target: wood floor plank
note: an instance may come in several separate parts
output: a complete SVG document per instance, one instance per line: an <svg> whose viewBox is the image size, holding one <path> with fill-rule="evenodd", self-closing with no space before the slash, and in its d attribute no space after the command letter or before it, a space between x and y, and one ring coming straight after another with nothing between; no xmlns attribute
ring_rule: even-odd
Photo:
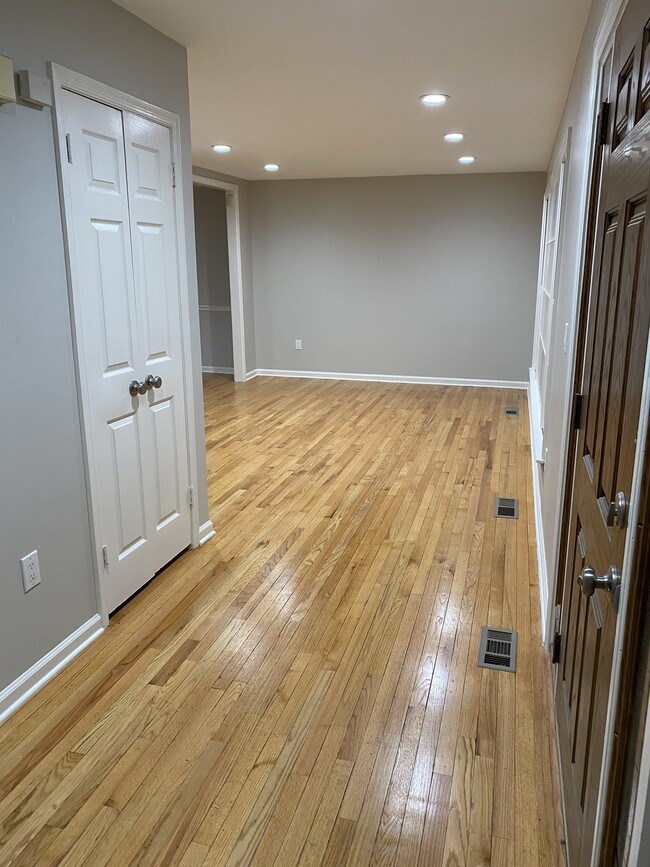
<svg viewBox="0 0 650 867"><path fill-rule="evenodd" d="M184 552L113 617L108 630L0 728L0 863L18 867L161 865L177 867L362 867L369 864L396 867L561 867L563 861L549 663L541 644L527 413L524 393L498 389L260 378L242 384L212 374L204 378L210 514L218 535L200 549ZM481 627L487 625L518 629L520 657L515 675L476 667ZM497 520L491 511L496 495L519 497L519 521ZM518 404L520 416L505 417L504 406Z"/></svg>
<svg viewBox="0 0 650 867"><path fill-rule="evenodd" d="M489 867L491 860L492 805L494 781L494 762L492 758L488 758L481 755L475 755L473 765L471 807L469 833L468 856L467 860L469 867Z"/></svg>
<svg viewBox="0 0 650 867"><path fill-rule="evenodd" d="M447 867L465 867L468 863L468 855L475 755L475 742L469 738L458 737L451 788L450 808L444 847L443 864Z"/></svg>
<svg viewBox="0 0 650 867"><path fill-rule="evenodd" d="M430 788L424 806L425 819L420 843L417 863L418 867L440 867L443 863L446 833L450 807L452 778L444 775L439 775L434 773L431 778ZM416 863L414 859L403 860L399 858L399 851L397 863L405 866Z"/></svg>

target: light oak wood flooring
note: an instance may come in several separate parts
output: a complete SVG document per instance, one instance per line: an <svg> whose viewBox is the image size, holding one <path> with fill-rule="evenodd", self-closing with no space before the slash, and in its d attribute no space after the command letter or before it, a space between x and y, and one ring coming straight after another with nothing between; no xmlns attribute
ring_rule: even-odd
<svg viewBox="0 0 650 867"><path fill-rule="evenodd" d="M291 867L361 865L556 867L562 860L547 657L541 645L527 411L524 392L414 385L259 378L242 385L212 375L205 378L210 510L218 535L201 549L185 552L115 615L108 630L0 729L0 865L154 865ZM519 661L516 675L477 668L480 629L486 624L519 630ZM492 517L496 495L519 497L518 521ZM505 417L505 405L519 405L519 417Z"/></svg>

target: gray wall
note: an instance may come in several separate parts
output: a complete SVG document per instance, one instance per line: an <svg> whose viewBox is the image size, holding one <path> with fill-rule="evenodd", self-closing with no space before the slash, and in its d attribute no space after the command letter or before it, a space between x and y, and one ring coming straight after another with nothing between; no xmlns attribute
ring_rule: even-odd
<svg viewBox="0 0 650 867"><path fill-rule="evenodd" d="M194 185L194 210L200 326L201 334L201 358L204 367L233 368L232 314L226 311L201 309L207 307L230 307L231 301L225 192L219 189Z"/></svg>
<svg viewBox="0 0 650 867"><path fill-rule="evenodd" d="M544 178L543 173L523 173L323 180L250 182L251 219L256 330L257 368L273 369L525 381L530 363ZM303 339L303 351L294 350L295 338Z"/></svg>
<svg viewBox="0 0 650 867"><path fill-rule="evenodd" d="M199 167L194 167L194 175L225 181L238 187L240 213L240 236L242 264L242 296L244 312L246 371L252 371L257 367L256 360L255 333L255 316L251 248L250 201L250 182L238 178Z"/></svg>
<svg viewBox="0 0 650 867"><path fill-rule="evenodd" d="M90 545L63 245L51 112L18 105L0 106L0 153L2 172L0 183L0 390L4 398L0 426L0 476L2 489L0 527L0 690L97 612ZM193 365L196 372L199 464L205 461L195 267L186 50L108 0L3 0L0 52L14 59L14 66L45 76L47 60L56 62L179 114L182 119L183 175L193 335ZM43 583L25 596L22 589L19 558L36 548L39 552ZM207 494L204 478L198 492L201 520L207 520Z"/></svg>

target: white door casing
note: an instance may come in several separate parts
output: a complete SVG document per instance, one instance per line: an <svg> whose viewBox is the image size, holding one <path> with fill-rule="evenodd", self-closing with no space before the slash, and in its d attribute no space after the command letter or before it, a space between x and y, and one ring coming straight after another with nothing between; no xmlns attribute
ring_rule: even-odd
<svg viewBox="0 0 650 867"><path fill-rule="evenodd" d="M228 256L229 261L230 305L232 328L234 381L243 382L247 380L246 363L242 263L239 191L238 185L216 179L193 174L192 178L194 185L209 187L226 191L226 209Z"/></svg>
<svg viewBox="0 0 650 867"><path fill-rule="evenodd" d="M158 123L64 90L60 100L68 159L60 159L68 190L66 218L71 278L76 287L74 295L78 369L83 388L86 445L94 479L92 505L96 542L106 552L100 566L99 585L105 613L114 609L150 579L158 569L192 542L188 496L188 434L183 382L183 348L172 180L170 130ZM131 380L143 381L148 374L162 377L161 386L133 396L128 392Z"/></svg>

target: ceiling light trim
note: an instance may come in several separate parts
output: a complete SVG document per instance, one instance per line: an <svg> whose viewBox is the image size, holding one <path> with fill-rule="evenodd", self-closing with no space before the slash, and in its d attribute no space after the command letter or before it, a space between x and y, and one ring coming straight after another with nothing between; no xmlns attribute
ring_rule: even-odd
<svg viewBox="0 0 650 867"><path fill-rule="evenodd" d="M429 92L422 94L419 98L420 102L427 107L438 107L444 105L450 100L450 96L448 94L440 92Z"/></svg>

